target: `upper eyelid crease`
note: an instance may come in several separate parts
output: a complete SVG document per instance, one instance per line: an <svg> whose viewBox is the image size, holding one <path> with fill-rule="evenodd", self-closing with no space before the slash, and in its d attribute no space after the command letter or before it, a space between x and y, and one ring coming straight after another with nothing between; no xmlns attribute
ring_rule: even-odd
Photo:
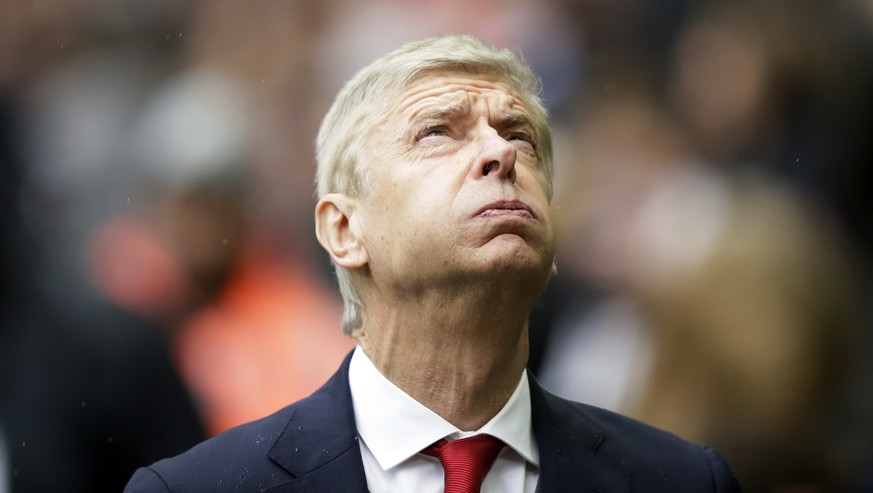
<svg viewBox="0 0 873 493"><path fill-rule="evenodd" d="M533 144L535 143L533 137L530 132L524 131L511 131L506 133L507 138L521 138Z"/></svg>

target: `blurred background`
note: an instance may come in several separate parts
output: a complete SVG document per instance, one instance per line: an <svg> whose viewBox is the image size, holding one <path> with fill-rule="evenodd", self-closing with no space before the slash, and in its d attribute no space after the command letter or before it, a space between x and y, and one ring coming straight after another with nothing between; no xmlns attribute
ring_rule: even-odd
<svg viewBox="0 0 873 493"><path fill-rule="evenodd" d="M559 223L559 274L531 316L531 369L543 385L557 394L619 411L721 450L748 492L873 492L873 228L871 200L873 149L873 2L866 0L539 0L367 0L4 0L0 8L0 493L120 491L135 468L176 453L231 426L262 416L311 393L330 376L353 344L340 331L341 306L327 258L315 244L312 219L315 133L336 91L356 70L405 41L442 33L471 33L493 44L518 50L543 80L543 96L551 113L556 145L556 207Z"/></svg>

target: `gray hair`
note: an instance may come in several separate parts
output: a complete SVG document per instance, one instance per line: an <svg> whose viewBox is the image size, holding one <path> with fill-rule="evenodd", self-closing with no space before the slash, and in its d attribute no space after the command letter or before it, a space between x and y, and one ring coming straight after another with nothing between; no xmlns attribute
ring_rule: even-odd
<svg viewBox="0 0 873 493"><path fill-rule="evenodd" d="M400 48L376 60L355 74L341 89L321 124L316 141L316 195L319 199L329 193L341 193L354 197L366 196L368 173L362 150L367 130L376 126L390 109L394 96L409 84L434 72L447 71L498 76L513 89L522 100L532 119L539 158L545 164L551 193L553 167L552 142L547 120L547 112L539 96L541 83L528 66L511 50L492 47L469 35L445 35L407 43ZM334 264L340 291L344 301L343 330L348 335L362 323L361 312L363 307L348 270Z"/></svg>

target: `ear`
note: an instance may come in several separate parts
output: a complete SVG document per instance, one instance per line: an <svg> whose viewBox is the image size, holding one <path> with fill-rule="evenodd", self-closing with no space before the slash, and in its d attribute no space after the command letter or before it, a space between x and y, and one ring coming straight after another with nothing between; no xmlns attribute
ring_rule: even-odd
<svg viewBox="0 0 873 493"><path fill-rule="evenodd" d="M556 259L554 259L552 265L551 272L551 276L553 279L556 275L557 277L558 270L557 263Z"/></svg>
<svg viewBox="0 0 873 493"><path fill-rule="evenodd" d="M319 242L328 253L336 264L347 269L354 269L362 267L368 263L368 255L361 241L360 231L356 223L356 202L351 198L341 193L332 193L326 195L319 200L315 209L316 236Z"/></svg>

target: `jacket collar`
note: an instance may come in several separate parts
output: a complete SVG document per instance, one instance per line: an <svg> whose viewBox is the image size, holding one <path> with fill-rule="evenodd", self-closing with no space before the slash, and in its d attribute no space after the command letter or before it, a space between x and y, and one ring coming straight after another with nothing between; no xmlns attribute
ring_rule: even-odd
<svg viewBox="0 0 873 493"><path fill-rule="evenodd" d="M355 492L367 492L367 484L360 452L348 379L351 352L334 376L316 393L292 406L292 413L285 428L268 453L271 459L290 473L294 480L277 486L272 492L334 491ZM607 438L604 432L579 408L547 392L531 376L530 387L533 428L540 454L540 474L537 491L548 492L625 492L630 490L629 472L620 465L603 459L596 453Z"/></svg>
<svg viewBox="0 0 873 493"><path fill-rule="evenodd" d="M540 454L540 473L537 492L630 492L629 472L622 466L604 459L596 454L607 438L604 432L578 407L545 391L532 377L530 381L533 428Z"/></svg>
<svg viewBox="0 0 873 493"><path fill-rule="evenodd" d="M283 431L267 455L276 463L288 471L295 479L291 482L280 485L269 491L282 492L325 491L367 492L367 485L357 437L354 414L348 380L350 355L345 359L337 373L321 388L308 398L292 406L292 413Z"/></svg>

